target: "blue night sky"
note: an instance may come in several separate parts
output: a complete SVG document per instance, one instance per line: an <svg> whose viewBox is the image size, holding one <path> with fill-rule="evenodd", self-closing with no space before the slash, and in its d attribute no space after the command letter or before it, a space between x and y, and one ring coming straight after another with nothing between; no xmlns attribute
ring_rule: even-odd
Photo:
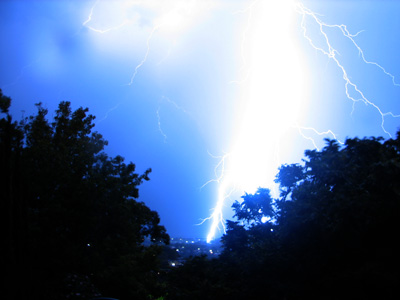
<svg viewBox="0 0 400 300"><path fill-rule="evenodd" d="M274 188L273 179L280 164L300 162L305 149L324 146L323 138L329 137L344 141L346 137L382 136L388 138L400 128L400 38L400 1L305 1L301 2L225 0L145 1L113 1L109 0L77 1L4 1L0 1L0 86L4 94L12 98L12 113L15 120L36 113L34 103L42 102L51 116L61 100L71 101L73 108L87 107L96 118L96 129L110 142L105 151L113 157L118 154L135 163L139 172L152 167L151 180L141 186L139 199L158 212L171 237L206 237L214 219L203 220L217 212L218 200L231 196L220 206L225 218L231 218L231 203L246 191L251 193L259 186Z"/></svg>

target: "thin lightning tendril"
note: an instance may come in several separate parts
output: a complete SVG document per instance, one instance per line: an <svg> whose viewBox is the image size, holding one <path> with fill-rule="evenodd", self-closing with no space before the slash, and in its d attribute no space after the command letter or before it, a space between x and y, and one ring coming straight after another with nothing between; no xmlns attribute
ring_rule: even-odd
<svg viewBox="0 0 400 300"><path fill-rule="evenodd" d="M164 143L167 143L168 137L162 128L160 112L161 110L161 103L159 103L156 113L157 117L158 125L158 129L160 133L163 137L164 141ZM190 116L191 114L186 110L182 107L178 105L175 101L172 101L169 97L163 96L162 97L160 102L166 102L171 105L177 110L181 111L186 114Z"/></svg>
<svg viewBox="0 0 400 300"><path fill-rule="evenodd" d="M400 117L400 114L397 115L391 112L383 112L380 107L366 97L362 91L358 87L349 77L347 71L340 61L337 55L338 51L333 47L325 30L325 28L336 28L340 30L343 36L349 39L358 51L364 63L372 65L379 68L382 72L391 78L394 85L396 86L400 86L395 80L395 77L384 68L376 62L368 61L365 57L364 52L354 39L361 31L355 34L351 34L345 25L331 25L325 23L318 18L316 13L305 7L299 2L296 6L298 13L302 15L301 26L304 38L308 40L309 44L316 50L327 56L335 62L337 66L342 72L342 76L345 83L345 91L347 98L353 102L353 108L352 113L354 110L354 105L361 100L365 105L370 105L381 115L381 127L384 132L391 137L391 134L386 129L384 125L386 115L396 118ZM319 31L324 38L328 51L325 50L320 47L316 46L312 39L307 34L306 19L305 21L306 16L311 17L319 27ZM349 87L352 87L356 93L361 97L356 99L350 95Z"/></svg>
<svg viewBox="0 0 400 300"><path fill-rule="evenodd" d="M100 29L93 27L89 25L92 19L95 7L97 6L100 0L97 0L92 7L89 14L87 19L82 23L82 26L84 26L93 31L97 33L104 34L114 30L117 30L128 24L129 22L128 20L124 20L120 25L104 29ZM150 48L150 43L155 31L159 29L160 25L157 25L153 27L153 28L147 39L146 44L147 48L144 56L142 60L136 66L130 80L126 85L132 85L137 74L139 69L140 69L147 60L149 54L151 49Z"/></svg>
<svg viewBox="0 0 400 300"><path fill-rule="evenodd" d="M97 0L92 7L89 14L87 19L82 23L82 26L86 27L92 31L102 34L104 34L114 30L117 30L123 27L129 23L129 21L127 20L125 20L120 24L116 26L111 27L104 29L99 29L88 25L91 21L92 19L95 7L97 6L100 0Z"/></svg>
<svg viewBox="0 0 400 300"><path fill-rule="evenodd" d="M330 135L337 141L341 144L342 144L343 146L344 142L338 139L336 135L332 130L328 130L323 132L319 132L319 131L312 127L302 127L297 124L294 127L298 129L299 134L305 139L311 141L311 142L316 150L317 149L319 152L319 148L316 143L314 139L304 133L304 131L311 131L320 136Z"/></svg>
<svg viewBox="0 0 400 300"><path fill-rule="evenodd" d="M150 43L156 30L158 30L160 26L154 26L152 30L149 36L148 36L146 44L147 48L146 52L143 58L139 64L135 67L134 72L129 83L128 84L129 86L132 85L137 74L139 69L140 69L147 60L149 54L151 49L150 48Z"/></svg>
<svg viewBox="0 0 400 300"><path fill-rule="evenodd" d="M162 129L161 123L161 119L160 114L161 106L159 106L156 112L158 123L158 129L160 133L163 137L164 143L167 143L167 140L168 138L164 131Z"/></svg>

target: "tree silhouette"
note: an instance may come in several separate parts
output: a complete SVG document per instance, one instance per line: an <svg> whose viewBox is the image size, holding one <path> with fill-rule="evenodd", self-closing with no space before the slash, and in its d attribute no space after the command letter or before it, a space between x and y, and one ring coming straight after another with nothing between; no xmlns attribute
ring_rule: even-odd
<svg viewBox="0 0 400 300"><path fill-rule="evenodd" d="M389 298L399 294L394 278L398 278L399 246L395 239L399 228L398 220L400 211L400 131L396 138L385 141L381 138L347 139L343 147L335 140L326 140L326 146L320 151L307 149L303 166L298 164L282 165L275 181L280 184L281 196L275 201L277 209L271 223L265 224L260 223L260 206L269 196L260 197L258 192L254 196L245 195L242 203L236 202L233 206L237 219L245 224L253 223L251 227L228 225L228 232L222 239L225 243L225 251L222 256L245 262L239 268L251 270L246 274L255 280L250 280L251 291L257 290L256 282L260 283L259 278L263 278L268 282L280 283L272 287L276 294L289 299L315 298L322 299L333 299L357 297L369 297L378 293ZM232 240L240 241L241 247L232 247ZM248 199L256 200L258 204L254 203L250 206Z"/></svg>
<svg viewBox="0 0 400 300"><path fill-rule="evenodd" d="M79 108L73 112L69 102L61 102L51 123L47 118L47 111L41 104L37 105L38 113L18 123L13 123L8 113L9 99L1 95L1 108L6 117L1 119L1 165L7 166L2 172L6 180L2 182L1 190L9 211L13 212L10 216L8 245L10 256L19 251L25 251L23 264L18 264L19 272L26 274L25 281L17 282L20 276L14 278L13 283L27 287L25 296L39 296L50 299L70 297L83 298L100 293L117 297L145 297L155 293L157 257L161 250L161 244L168 243L169 238L164 227L159 225L160 220L157 212L151 210L143 203L138 201L140 184L149 178L150 168L140 175L135 172L135 165L131 163L126 164L121 156L110 157L103 151L107 143L99 133L92 132L94 116L88 114L88 109ZM13 285L9 299L20 298L22 292ZM25 230L18 230L18 239L12 234L21 223ZM145 237L153 241L151 246L143 246ZM85 291L76 285L83 280L87 286ZM10 272L18 266L14 262Z"/></svg>
<svg viewBox="0 0 400 300"><path fill-rule="evenodd" d="M27 228L26 211L26 199L22 197L22 193L23 187L21 179L22 174L21 151L22 153L23 135L20 126L17 122L13 121L9 111L11 100L9 97L4 96L0 88L0 107L1 111L0 126L0 193L2 220L4 220L3 226L4 253L2 256L2 263L3 269L6 275L6 286L10 288L6 291L18 290L18 281L25 276L25 267L27 259L25 252L27 248L26 241ZM13 300L13 292L7 293L8 298Z"/></svg>
<svg viewBox="0 0 400 300"><path fill-rule="evenodd" d="M400 213L400 130L395 139L389 139L385 141L381 138L347 139L344 146L333 140L326 140L326 146L321 150L307 150L302 164L281 165L275 181L281 186L279 199L272 199L268 189L260 189L254 194L246 194L232 205L236 221L228 220L226 234L222 237L223 251L219 258L211 261L196 259L174 272L171 281L171 299L361 299L396 299L400 293L398 285L399 273L399 244L396 238L400 228L398 221ZM199 292L193 282L207 283ZM263 222L263 217L269 217L269 221ZM191 286L191 290L184 287Z"/></svg>

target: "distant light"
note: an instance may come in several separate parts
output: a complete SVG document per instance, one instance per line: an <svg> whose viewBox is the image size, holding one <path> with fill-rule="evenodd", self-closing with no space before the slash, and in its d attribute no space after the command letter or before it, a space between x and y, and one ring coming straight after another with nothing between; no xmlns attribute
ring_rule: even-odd
<svg viewBox="0 0 400 300"><path fill-rule="evenodd" d="M272 218L268 217L265 216L261 218L261 222L264 223L268 222L268 221Z"/></svg>

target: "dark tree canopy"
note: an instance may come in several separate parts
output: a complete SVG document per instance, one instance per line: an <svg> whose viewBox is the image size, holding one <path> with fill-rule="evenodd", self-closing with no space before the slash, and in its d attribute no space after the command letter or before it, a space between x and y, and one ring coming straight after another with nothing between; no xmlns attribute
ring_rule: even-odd
<svg viewBox="0 0 400 300"><path fill-rule="evenodd" d="M306 150L303 164L281 165L275 181L280 184L280 198L272 199L268 189L259 189L254 195L246 194L232 205L237 221L227 221L227 233L222 237L223 251L219 258L211 261L196 259L175 272L182 278L195 277L184 281L172 277L172 286L178 286L172 299L395 299L400 295L399 280L399 258L400 248L397 238L400 226L398 221L400 217L400 130L395 139L384 140L380 138L347 139L343 146L334 140L326 140L326 146L321 150ZM201 296L191 282L203 282ZM263 217L270 217L268 222L261 222ZM194 263L199 272L190 268ZM193 287L185 290L185 285Z"/></svg>
<svg viewBox="0 0 400 300"><path fill-rule="evenodd" d="M260 188L253 194L246 194L232 205L235 219L227 221L227 232L221 239L223 250L219 258L209 259L204 256L189 258L183 266L172 270L159 269L158 258L163 246L169 239L157 213L138 200L140 184L149 179L150 169L142 174L136 174L134 163L125 163L121 156L110 157L103 151L107 143L99 133L92 131L94 117L82 108L72 111L70 102L61 102L52 121L47 120L47 111L41 104L37 104L38 114L18 122L13 121L9 111L11 100L0 92L0 188L3 217L6 221L4 266L9 288L7 299L36 298L53 299L86 299L98 294L124 299L194 300L215 299L397 299L400 295L399 285L400 247L397 241L400 212L400 130L395 138L386 140L379 138L348 138L343 145L334 140L326 140L326 146L321 150L307 150L302 164L281 165L276 180L280 187L280 197L273 199L268 189Z"/></svg>
<svg viewBox="0 0 400 300"><path fill-rule="evenodd" d="M37 105L38 113L18 123L13 121L8 112L11 100L1 94L1 110L4 117L0 119L1 168L2 172L1 192L8 218L7 237L8 258L11 263L9 271L14 274L12 282L20 281L17 287L12 285L9 299L35 295L47 299L62 299L76 293L80 288L78 282L84 281L86 290L78 291L81 298L100 293L123 298L144 297L158 292L154 289L154 274L157 269L157 257L161 250L160 244L170 242L164 227L159 225L160 220L157 212L151 210L142 202L138 202L140 184L149 179L150 168L141 175L136 173L134 163L125 163L121 156L110 157L103 151L107 143L99 133L92 131L94 116L88 114L88 109L79 108L73 111L69 102L60 102L53 121L49 122L46 110L41 104ZM144 238L154 241L151 246L143 246ZM24 285L26 295L21 295L19 284Z"/></svg>
<svg viewBox="0 0 400 300"><path fill-rule="evenodd" d="M240 202L236 200L232 206L232 207L235 212L234 217L244 222L248 225L258 225L264 223L263 218L273 217L272 200L269 189L259 188L256 193L252 194L246 194L242 197L243 201Z"/></svg>

